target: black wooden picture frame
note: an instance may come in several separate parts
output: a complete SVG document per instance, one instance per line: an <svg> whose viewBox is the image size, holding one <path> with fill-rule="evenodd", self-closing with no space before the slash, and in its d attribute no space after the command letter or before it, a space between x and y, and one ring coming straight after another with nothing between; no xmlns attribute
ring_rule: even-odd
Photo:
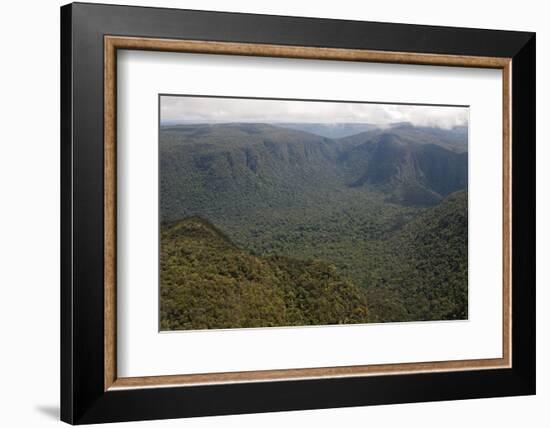
<svg viewBox="0 0 550 428"><path fill-rule="evenodd" d="M75 3L61 7L61 420L73 424L78 424L341 407L535 394L535 87L535 33L305 18ZM472 370L277 381L109 390L105 388L104 202L104 42L106 36L226 42L444 55L511 58L511 152L512 174L511 203L512 210L511 367L488 370Z"/></svg>

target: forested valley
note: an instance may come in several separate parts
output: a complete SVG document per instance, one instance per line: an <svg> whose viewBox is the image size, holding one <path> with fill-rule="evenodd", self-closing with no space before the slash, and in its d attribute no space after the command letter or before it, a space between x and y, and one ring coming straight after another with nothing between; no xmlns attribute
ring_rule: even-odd
<svg viewBox="0 0 550 428"><path fill-rule="evenodd" d="M163 126L160 131L161 296L160 305L162 330L285 326L465 319L467 315L468 181L467 127L445 129L415 126L405 123L383 128L365 125L287 124L234 123Z"/></svg>

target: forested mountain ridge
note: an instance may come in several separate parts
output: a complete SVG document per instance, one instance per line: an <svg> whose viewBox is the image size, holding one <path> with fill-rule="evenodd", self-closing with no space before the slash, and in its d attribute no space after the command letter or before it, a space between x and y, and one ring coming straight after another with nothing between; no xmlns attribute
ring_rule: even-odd
<svg viewBox="0 0 550 428"><path fill-rule="evenodd" d="M339 157L348 168L349 182L351 186L373 185L382 191L388 193L393 201L410 205L417 205L426 206L433 205L450 193L467 187L468 156L467 152L457 153L442 146L430 143L421 143L401 136L397 133L387 132L363 135L364 143L359 143L362 134L354 137L353 147L343 152Z"/></svg>
<svg viewBox="0 0 550 428"><path fill-rule="evenodd" d="M193 215L213 215L217 212L235 211L282 206L293 206L297 200L316 198L319 192L341 194L349 191L350 187L368 187L367 191L379 191L392 202L414 206L429 206L435 204L448 194L467 186L467 154L445 148L441 138L437 136L438 145L432 142L436 137L426 131L414 131L417 139L411 140L409 126L364 132L344 139L330 139L302 131L265 124L238 124L164 126L160 131L161 211L163 220L173 220Z"/></svg>
<svg viewBox="0 0 550 428"><path fill-rule="evenodd" d="M161 330L224 328L236 328L344 324L369 322L365 292L350 281L340 278L332 264L320 261L304 261L278 257L265 258L254 256L232 244L227 237L209 222L199 218L190 218L173 223L163 225L161 236L161 304L160 308Z"/></svg>
<svg viewBox="0 0 550 428"><path fill-rule="evenodd" d="M332 188L342 180L336 166L338 152L335 143L331 140L301 131L291 130L260 124L229 124L225 125L203 125L161 129L160 148L161 211L163 220L174 220L193 215L205 217L211 215L239 213L245 210L278 206L289 206L298 197L307 198L311 190L317 187Z"/></svg>

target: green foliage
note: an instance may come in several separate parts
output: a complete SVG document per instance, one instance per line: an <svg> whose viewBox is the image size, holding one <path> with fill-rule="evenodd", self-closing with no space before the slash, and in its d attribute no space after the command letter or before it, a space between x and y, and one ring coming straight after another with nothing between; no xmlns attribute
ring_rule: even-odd
<svg viewBox="0 0 550 428"><path fill-rule="evenodd" d="M466 134L461 128L450 131L402 126L386 131L372 130L336 141L304 132L261 124L228 124L223 125L187 125L161 129L161 216L163 220L161 246L161 325L163 329L190 329L457 319L467 318L467 191L451 193L467 186Z"/></svg>
<svg viewBox="0 0 550 428"><path fill-rule="evenodd" d="M168 225L161 225L161 330L256 327L364 323L368 321L365 292L349 281L340 278L333 265L320 261L302 261L279 257L262 258L254 256L232 244L221 232L205 220L198 218L190 218Z"/></svg>
<svg viewBox="0 0 550 428"><path fill-rule="evenodd" d="M371 321L376 322L467 319L468 297L468 201L466 190L451 195L439 205L424 212L388 239L375 244L373 253L375 261L365 279L371 312Z"/></svg>

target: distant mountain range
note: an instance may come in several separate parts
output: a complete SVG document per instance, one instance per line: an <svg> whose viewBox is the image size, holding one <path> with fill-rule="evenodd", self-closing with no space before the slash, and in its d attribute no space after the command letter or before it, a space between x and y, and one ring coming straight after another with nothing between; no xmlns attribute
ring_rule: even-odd
<svg viewBox="0 0 550 428"><path fill-rule="evenodd" d="M447 129L435 127L421 126L416 126L408 122L397 122L388 124L383 126L369 123L344 122L332 123L271 122L269 123L250 123L251 125L263 124L311 133L319 136L333 139L337 139L347 137L368 131L378 130L380 131L401 129L402 131L407 129L412 130L416 129L435 136L439 136L444 140L454 146L460 151L467 151L467 137L468 130L467 126L457 126ZM211 126L230 125L236 123L214 122L203 122L171 120L162 122L161 128L176 128L190 126ZM249 123L242 123L244 126Z"/></svg>
<svg viewBox="0 0 550 428"><path fill-rule="evenodd" d="M412 206L426 206L433 205L452 192L466 188L468 172L467 133L460 129L445 130L433 128L402 125L386 129L373 129L346 137L334 139L299 130L264 124L235 123L224 124L179 125L161 128L160 158L161 168L162 219L172 220L218 209L226 210L274 205L287 206L297 198L307 199L313 194L331 189L345 192L351 188L366 188L383 193L389 201Z"/></svg>
<svg viewBox="0 0 550 428"><path fill-rule="evenodd" d="M370 130L377 129L376 125L365 123L336 123L332 124L322 123L275 123L274 126L303 131L324 137L331 138L341 138L353 135Z"/></svg>

